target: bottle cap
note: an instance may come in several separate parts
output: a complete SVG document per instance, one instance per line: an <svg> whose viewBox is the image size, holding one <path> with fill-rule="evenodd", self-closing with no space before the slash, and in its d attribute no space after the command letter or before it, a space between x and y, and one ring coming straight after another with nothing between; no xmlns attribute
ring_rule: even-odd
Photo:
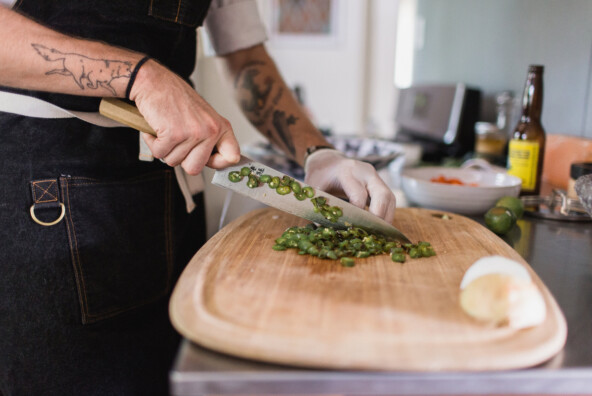
<svg viewBox="0 0 592 396"><path fill-rule="evenodd" d="M584 162L580 163L575 163L571 164L570 175L571 179L575 180L582 176L589 174L592 174L592 162Z"/></svg>
<svg viewBox="0 0 592 396"><path fill-rule="evenodd" d="M528 71L531 72L538 73L542 73L544 70L544 66L542 65L530 65Z"/></svg>

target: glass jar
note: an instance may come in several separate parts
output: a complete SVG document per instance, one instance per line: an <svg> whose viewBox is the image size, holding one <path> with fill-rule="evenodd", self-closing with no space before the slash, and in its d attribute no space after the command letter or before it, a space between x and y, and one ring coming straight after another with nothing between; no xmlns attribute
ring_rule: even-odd
<svg viewBox="0 0 592 396"><path fill-rule="evenodd" d="M495 124L487 122L477 122L475 125L475 153L476 157L485 159L493 163L504 163L504 154L508 136L504 131L499 129Z"/></svg>

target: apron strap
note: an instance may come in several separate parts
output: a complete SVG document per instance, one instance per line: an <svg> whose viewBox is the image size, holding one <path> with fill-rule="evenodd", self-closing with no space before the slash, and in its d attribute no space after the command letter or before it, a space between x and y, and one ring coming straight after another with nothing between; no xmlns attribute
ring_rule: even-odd
<svg viewBox="0 0 592 396"><path fill-rule="evenodd" d="M36 118L78 118L82 120L98 126L111 128L112 127L124 127L125 125L106 117L97 112L84 112L67 110L35 97L3 91L0 91L0 111Z"/></svg>
<svg viewBox="0 0 592 396"><path fill-rule="evenodd" d="M67 110L38 98L33 97L0 90L0 111L29 117L50 119L69 118L77 118L94 125L110 128L115 127L127 127L127 126L106 117L97 112L84 112ZM193 199L194 195L204 190L204 183L202 174L195 176L188 175L179 165L175 169L175 174L181 190L185 199L187 212L192 212L195 207L195 203ZM142 161L153 161L154 157L145 143L141 136L139 136L139 159Z"/></svg>

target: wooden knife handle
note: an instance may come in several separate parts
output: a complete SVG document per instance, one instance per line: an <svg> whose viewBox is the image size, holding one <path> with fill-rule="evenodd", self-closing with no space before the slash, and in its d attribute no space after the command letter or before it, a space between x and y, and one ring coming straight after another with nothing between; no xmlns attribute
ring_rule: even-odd
<svg viewBox="0 0 592 396"><path fill-rule="evenodd" d="M156 132L149 125L136 107L133 105L115 98L103 98L100 103L99 113L106 117L121 123L137 130L156 136Z"/></svg>
<svg viewBox="0 0 592 396"><path fill-rule="evenodd" d="M156 132L153 130L135 106L119 99L115 98L103 98L100 103L99 112L101 115L121 123L135 129L152 135L157 136ZM217 153L217 147L213 147L212 154Z"/></svg>

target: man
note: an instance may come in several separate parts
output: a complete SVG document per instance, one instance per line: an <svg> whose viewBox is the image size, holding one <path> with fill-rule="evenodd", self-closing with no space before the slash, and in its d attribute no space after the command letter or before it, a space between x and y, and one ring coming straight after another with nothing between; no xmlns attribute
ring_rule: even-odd
<svg viewBox="0 0 592 396"><path fill-rule="evenodd" d="M369 210L391 222L395 207L395 198L370 165L343 157L330 146L299 107L262 44L265 38L253 1L208 1L132 0L124 2L47 1L19 0L12 10L0 6L0 85L15 98L36 98L69 111L95 112L101 96L132 99L158 136L142 136L152 155L164 161L138 162L138 139L130 128L105 128L74 118L48 118L29 110L0 112L2 143L0 150L0 239L0 392L4 395L31 394L166 394L168 373L178 340L167 319L167 298L182 268L205 239L202 198L198 196L198 208L188 215L171 167L179 165L189 174L198 175L205 166L219 169L238 162L240 151L230 123L216 112L187 82L195 61L195 30L206 17L218 54L224 58L243 111L252 123L287 155L306 167L306 182L327 191L344 192L352 203L363 207L370 199Z"/></svg>

